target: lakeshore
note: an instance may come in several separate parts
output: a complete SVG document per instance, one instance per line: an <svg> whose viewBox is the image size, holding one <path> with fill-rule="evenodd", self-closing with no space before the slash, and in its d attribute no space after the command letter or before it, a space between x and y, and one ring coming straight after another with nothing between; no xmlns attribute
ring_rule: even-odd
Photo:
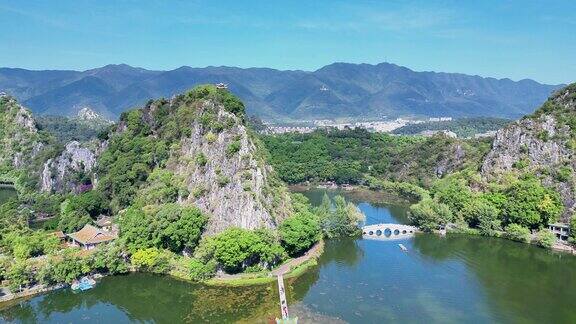
<svg viewBox="0 0 576 324"><path fill-rule="evenodd" d="M570 322L576 320L576 314L571 304L575 297L571 277L576 275L576 260L573 256L507 240L472 235L450 234L445 237L426 233L394 242L349 239L327 240L316 266L311 267L296 277L286 280L286 292L291 316L298 316L302 323L428 322L433 323L460 322L497 322L501 323ZM159 322L221 322L264 323L279 316L277 287L275 282L244 286L231 286L198 284L147 273L133 273L126 275L104 277L94 289L78 294L62 289L15 301L13 307L0 309L0 319L22 323L28 314L34 314L36 321L50 323L75 322L82 318L91 318L118 323L138 321ZM358 200L357 205L366 216L369 223L407 223L407 208L398 205ZM313 203L319 203L324 193L334 195L341 192L314 189L305 193ZM398 241L407 247L408 253L398 249Z"/></svg>

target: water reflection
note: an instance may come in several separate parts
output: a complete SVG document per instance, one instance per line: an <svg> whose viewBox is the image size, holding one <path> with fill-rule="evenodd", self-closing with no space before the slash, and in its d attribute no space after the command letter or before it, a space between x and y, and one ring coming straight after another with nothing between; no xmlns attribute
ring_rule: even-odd
<svg viewBox="0 0 576 324"><path fill-rule="evenodd" d="M505 240L471 236L450 235L444 238L433 235L420 234L412 238L399 241L378 241L345 239L328 241L318 267L296 279L287 280L287 295L292 314L301 317L300 323L407 323L493 323L576 323L576 258ZM84 321L88 322L117 323L127 322L190 323L206 322L215 323L241 322L246 323L265 323L279 315L278 294L275 284L244 288L208 287L148 274L131 275L105 278L92 290L79 294L64 290L36 297L0 312L0 319L5 321L62 323ZM406 209L400 206L376 205L360 201L359 206L371 222L406 222ZM312 192L311 200L320 202L323 192ZM398 247L399 242L409 250L405 253Z"/></svg>

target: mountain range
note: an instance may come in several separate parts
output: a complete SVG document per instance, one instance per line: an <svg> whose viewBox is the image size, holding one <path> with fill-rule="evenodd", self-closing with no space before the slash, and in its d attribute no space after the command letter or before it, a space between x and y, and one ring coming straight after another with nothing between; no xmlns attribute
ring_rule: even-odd
<svg viewBox="0 0 576 324"><path fill-rule="evenodd" d="M124 111L142 104L153 98L169 97L203 83L225 83L231 91L242 99L246 106L248 114L272 121L339 118L344 117L358 118L403 117L411 116L430 117L446 116L457 117L487 116L492 117L515 118L528 114L545 101L550 94L563 85L549 85L526 79L518 81L490 78L454 73L418 72L391 63L381 63L376 65L364 64L334 63L312 72L293 70L278 70L267 68L210 67L196 68L185 66L169 71L157 71L134 67L125 64L111 65L85 71L57 70L36 71L17 68L0 68L0 90L14 96L37 114L74 116L83 108L88 107L107 118L116 118Z"/></svg>

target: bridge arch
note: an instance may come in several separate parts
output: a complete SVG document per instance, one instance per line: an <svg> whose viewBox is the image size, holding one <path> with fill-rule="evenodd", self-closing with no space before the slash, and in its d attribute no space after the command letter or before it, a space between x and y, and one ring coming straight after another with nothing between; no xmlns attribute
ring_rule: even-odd
<svg viewBox="0 0 576 324"><path fill-rule="evenodd" d="M363 238L371 239L386 240L390 240L406 238L414 235L418 230L416 227L408 225L400 224L374 224L362 227Z"/></svg>

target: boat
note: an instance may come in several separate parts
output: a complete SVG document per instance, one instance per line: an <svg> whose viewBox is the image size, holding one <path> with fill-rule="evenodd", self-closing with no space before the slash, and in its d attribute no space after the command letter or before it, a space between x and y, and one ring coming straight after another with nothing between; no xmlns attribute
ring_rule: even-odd
<svg viewBox="0 0 576 324"><path fill-rule="evenodd" d="M85 291L91 289L95 286L96 283L94 279L87 277L83 277L79 280L74 280L70 288L74 291Z"/></svg>
<svg viewBox="0 0 576 324"><path fill-rule="evenodd" d="M398 244L401 250L405 252L409 250L402 244Z"/></svg>

